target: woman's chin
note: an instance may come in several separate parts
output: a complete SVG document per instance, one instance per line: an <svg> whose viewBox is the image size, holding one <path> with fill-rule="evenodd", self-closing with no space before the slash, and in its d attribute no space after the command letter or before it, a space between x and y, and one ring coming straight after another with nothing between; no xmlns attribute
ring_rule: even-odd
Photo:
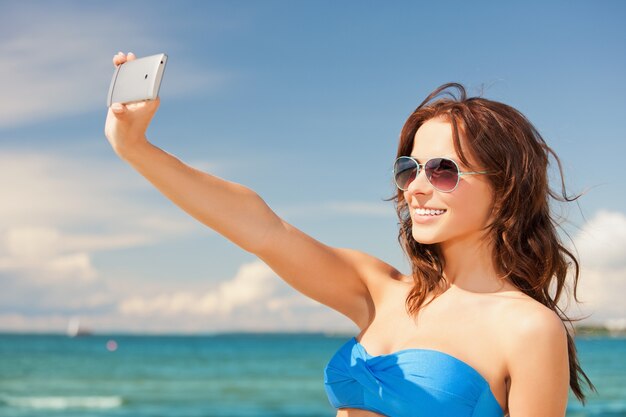
<svg viewBox="0 0 626 417"><path fill-rule="evenodd" d="M425 244L427 245L439 243L441 242L441 239L436 236L425 233L416 232L414 228L412 235L415 241L421 244Z"/></svg>

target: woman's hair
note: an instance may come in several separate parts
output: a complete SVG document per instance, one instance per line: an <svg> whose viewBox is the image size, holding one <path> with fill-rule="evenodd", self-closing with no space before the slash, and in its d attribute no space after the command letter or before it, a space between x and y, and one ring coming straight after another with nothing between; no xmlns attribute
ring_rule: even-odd
<svg viewBox="0 0 626 417"><path fill-rule="evenodd" d="M575 301L579 270L579 264L575 255L562 244L557 232L558 223L550 208L550 198L563 202L575 201L579 196L571 198L566 193L560 160L527 118L517 110L505 104L479 97L467 97L464 86L457 83L447 83L433 91L408 118L401 132L397 156L408 156L412 152L415 133L428 120L438 118L449 122L452 126L454 147L462 163L472 169L467 156L472 156L482 170L493 172L487 176L493 192L492 222L486 226L486 237L493 241L493 260L498 272L526 294L557 313L562 321L577 321L566 316L557 305L564 288L569 267L573 267L573 291ZM412 316L420 309L429 293L436 297L444 291L443 273L445 261L436 244L421 244L412 237L412 222L408 205L400 189L386 201L394 200L400 224L398 240L411 264L414 285L406 300L407 309ZM571 390L584 405L585 396L581 388L581 374L592 389L596 389L578 363L576 348L570 330L565 326L567 333ZM561 194L550 189L548 178L548 159L551 154L556 159L561 179ZM456 88L461 96L456 97L448 91L449 97L436 97L450 87ZM549 293L554 286L554 297Z"/></svg>

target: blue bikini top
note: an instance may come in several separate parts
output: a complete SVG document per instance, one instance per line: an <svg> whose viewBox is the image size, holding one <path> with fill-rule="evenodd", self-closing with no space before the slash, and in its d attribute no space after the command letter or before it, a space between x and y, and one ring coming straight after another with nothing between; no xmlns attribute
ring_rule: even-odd
<svg viewBox="0 0 626 417"><path fill-rule="evenodd" d="M329 402L336 408L354 408L368 410L391 417L503 417L504 413L492 392L488 383L475 369L466 363L448 354L436 350L426 349L405 349L397 352L375 356L370 355L354 336L336 352L324 369L324 383Z"/></svg>

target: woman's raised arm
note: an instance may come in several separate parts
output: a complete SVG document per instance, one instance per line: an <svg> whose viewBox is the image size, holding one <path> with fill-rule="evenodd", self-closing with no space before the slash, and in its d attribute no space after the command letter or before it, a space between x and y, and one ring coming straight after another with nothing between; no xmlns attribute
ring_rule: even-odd
<svg viewBox="0 0 626 417"><path fill-rule="evenodd" d="M305 295L344 314L361 328L366 327L374 315L374 303L387 277L398 273L394 269L377 258L355 250L330 247L321 243L285 222L277 216L257 193L244 186L198 170L187 165L177 158L148 142L145 136L145 131L158 106L157 101L125 105L113 104L109 110L105 130L106 135L118 156L127 162L175 204L199 221L222 235L243 249L258 256L291 286Z"/></svg>

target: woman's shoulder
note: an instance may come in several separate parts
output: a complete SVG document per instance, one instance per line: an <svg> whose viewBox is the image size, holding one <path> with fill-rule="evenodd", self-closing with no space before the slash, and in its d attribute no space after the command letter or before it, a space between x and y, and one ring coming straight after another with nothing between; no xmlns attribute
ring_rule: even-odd
<svg viewBox="0 0 626 417"><path fill-rule="evenodd" d="M505 297L497 312L497 322L505 350L512 356L519 351L519 347L530 344L538 338L557 340L566 338L566 329L563 321L555 311L521 291L517 291L509 297Z"/></svg>
<svg viewBox="0 0 626 417"><path fill-rule="evenodd" d="M519 324L527 323L528 324L536 323L535 325L546 322L551 323L557 322L562 323L561 319L555 311L530 296L519 290L515 289L500 293L501 303L500 301L501 314L507 316L515 322Z"/></svg>

